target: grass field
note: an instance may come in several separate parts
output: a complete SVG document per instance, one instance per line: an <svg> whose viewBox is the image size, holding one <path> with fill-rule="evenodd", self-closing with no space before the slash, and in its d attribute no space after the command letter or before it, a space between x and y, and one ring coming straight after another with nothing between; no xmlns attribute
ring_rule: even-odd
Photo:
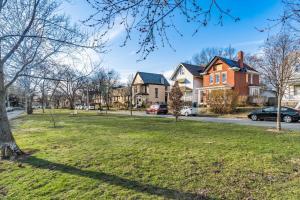
<svg viewBox="0 0 300 200"><path fill-rule="evenodd" d="M170 119L119 116L115 115L97 115L93 113L80 113L72 118L68 111L54 115L59 127L53 128L49 114L36 114L19 118L13 122L14 133L19 146L32 155L16 162L6 161L0 161L0 198L13 199L300 199L300 133L290 132L278 135L260 128L227 124L205 123L189 121L181 121L177 123Z"/></svg>

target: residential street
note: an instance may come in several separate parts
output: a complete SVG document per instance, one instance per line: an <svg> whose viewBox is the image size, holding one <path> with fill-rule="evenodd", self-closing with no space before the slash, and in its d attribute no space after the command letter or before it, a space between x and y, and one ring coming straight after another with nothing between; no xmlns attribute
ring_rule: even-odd
<svg viewBox="0 0 300 200"><path fill-rule="evenodd" d="M24 111L22 110L15 110L17 111L8 112L8 119L11 120L21 115Z"/></svg>
<svg viewBox="0 0 300 200"><path fill-rule="evenodd" d="M194 117L192 116L188 117L182 116L179 118L186 120L200 121L209 122L226 123L230 123L243 125L258 126L274 128L276 127L276 123L271 121L251 121L250 119L242 118L226 118L206 117ZM282 126L283 129L291 130L300 131L300 122L296 123L284 123L283 121ZM171 118L174 116L170 115L149 115L144 112L136 111L132 113L134 114L132 115L139 116L145 116L158 117ZM130 112L126 111L118 111L114 112L110 112L110 113L115 114L121 114L130 115Z"/></svg>

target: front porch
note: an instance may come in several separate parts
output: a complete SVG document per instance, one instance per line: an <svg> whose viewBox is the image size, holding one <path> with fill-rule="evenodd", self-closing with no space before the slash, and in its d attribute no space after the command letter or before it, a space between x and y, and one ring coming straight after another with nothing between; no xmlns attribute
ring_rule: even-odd
<svg viewBox="0 0 300 200"><path fill-rule="evenodd" d="M233 89L233 87L228 85L224 85L220 86L213 86L198 88L196 90L198 99L197 97L197 103L199 106L203 105L201 106L206 106L207 104L208 96L211 91L216 90L229 90Z"/></svg>

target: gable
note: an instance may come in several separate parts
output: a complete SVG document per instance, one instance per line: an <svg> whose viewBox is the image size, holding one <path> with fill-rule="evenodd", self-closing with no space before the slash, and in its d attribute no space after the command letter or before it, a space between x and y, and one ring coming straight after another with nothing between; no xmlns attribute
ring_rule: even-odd
<svg viewBox="0 0 300 200"><path fill-rule="evenodd" d="M228 71L230 68L227 64L220 59L216 59L215 62L211 63L210 67L206 69L206 72L209 73L220 71Z"/></svg>
<svg viewBox="0 0 300 200"><path fill-rule="evenodd" d="M139 73L137 73L133 81L133 84L144 84L144 82L141 77Z"/></svg>
<svg viewBox="0 0 300 200"><path fill-rule="evenodd" d="M174 72L171 77L171 80L174 81L179 79L188 78L186 77L190 77L193 75L181 64L179 65L178 66Z"/></svg>

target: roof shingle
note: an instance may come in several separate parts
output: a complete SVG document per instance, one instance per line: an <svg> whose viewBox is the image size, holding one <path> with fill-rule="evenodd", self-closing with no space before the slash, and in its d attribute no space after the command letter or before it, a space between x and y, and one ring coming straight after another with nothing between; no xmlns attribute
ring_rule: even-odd
<svg viewBox="0 0 300 200"><path fill-rule="evenodd" d="M181 65L182 65L194 76L200 76L200 72L201 74L204 70L206 68L202 66L189 64L185 63L181 63Z"/></svg>
<svg viewBox="0 0 300 200"><path fill-rule="evenodd" d="M169 82L167 80L162 74L158 74L145 72L138 72L138 73L143 81L145 85L146 84L150 84L163 85L170 86Z"/></svg>

